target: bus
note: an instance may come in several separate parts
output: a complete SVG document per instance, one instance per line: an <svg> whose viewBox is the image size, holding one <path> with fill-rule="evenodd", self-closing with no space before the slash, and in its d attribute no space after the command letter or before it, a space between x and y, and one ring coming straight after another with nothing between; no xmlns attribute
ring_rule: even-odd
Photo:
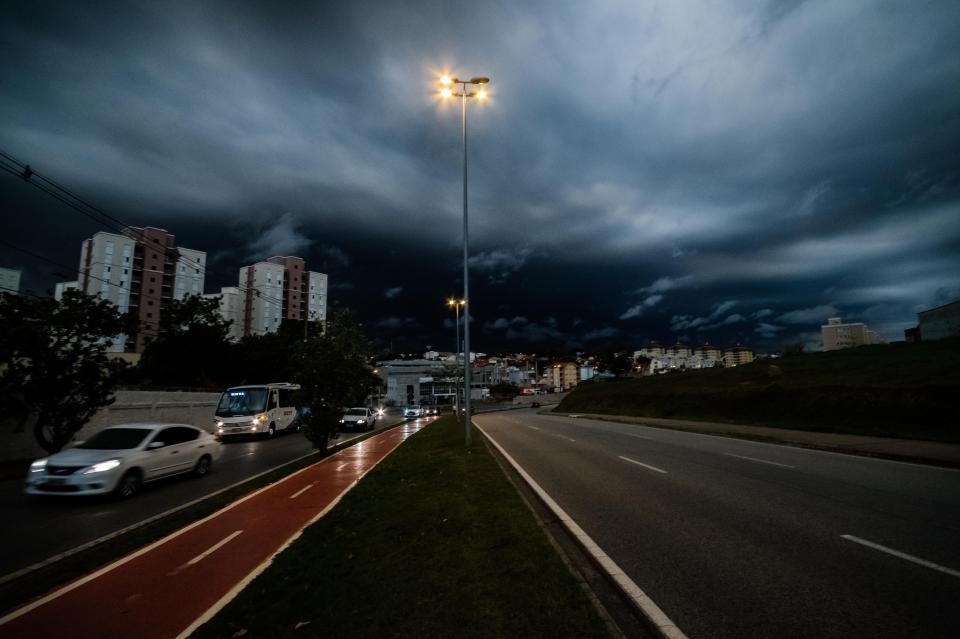
<svg viewBox="0 0 960 639"><path fill-rule="evenodd" d="M215 433L218 438L237 436L248 436L272 438L279 432L290 430L299 430L299 421L295 419L299 410L295 403L295 392L300 389L300 385L283 382L258 385L251 385L228 388L221 396L215 412Z"/></svg>

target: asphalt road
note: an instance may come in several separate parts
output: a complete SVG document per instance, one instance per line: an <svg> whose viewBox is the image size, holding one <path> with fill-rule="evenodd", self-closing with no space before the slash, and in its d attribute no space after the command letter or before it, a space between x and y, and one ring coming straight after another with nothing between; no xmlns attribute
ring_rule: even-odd
<svg viewBox="0 0 960 639"><path fill-rule="evenodd" d="M312 452L312 444L300 433L281 434L270 440L242 440L225 442L219 459L206 477L198 479L188 475L166 479L144 485L142 492L133 499L122 501L106 497L81 498L66 496L29 496L23 493L23 482L18 480L0 481L0 509L5 525L0 526L0 577L147 519L183 504L210 494ZM377 431L403 420L399 415L388 415L377 422ZM334 443L346 441L364 433L344 432Z"/></svg>
<svg viewBox="0 0 960 639"><path fill-rule="evenodd" d="M478 415L474 420L509 453L690 638L791 637L957 637L960 616L960 471L624 424L523 412Z"/></svg>

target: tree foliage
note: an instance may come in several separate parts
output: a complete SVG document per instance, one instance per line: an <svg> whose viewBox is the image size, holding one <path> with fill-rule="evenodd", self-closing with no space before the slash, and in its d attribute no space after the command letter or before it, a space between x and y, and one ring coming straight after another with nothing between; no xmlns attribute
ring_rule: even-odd
<svg viewBox="0 0 960 639"><path fill-rule="evenodd" d="M294 373L293 381L301 385L300 405L310 410L302 416L302 425L306 435L318 449L325 450L330 438L336 431L345 408L363 405L370 394L380 386L380 379L369 364L370 342L348 311L338 311L328 320L325 333L310 335L294 347L292 361Z"/></svg>
<svg viewBox="0 0 960 639"><path fill-rule="evenodd" d="M631 355L625 351L613 352L615 351L605 351L597 355L596 364L598 371L604 371L609 372L618 377L622 376L629 372L633 366L633 360Z"/></svg>
<svg viewBox="0 0 960 639"><path fill-rule="evenodd" d="M110 302L75 291L66 291L62 300L3 294L0 298L0 399L4 413L14 415L21 430L31 417L35 418L33 429L37 443L51 454L61 450L98 410L114 402L112 394L126 366L124 362L106 356L114 335L133 332L135 325L130 316L120 314Z"/></svg>
<svg viewBox="0 0 960 639"><path fill-rule="evenodd" d="M182 301L174 300L163 311L157 337L147 344L138 367L138 372L143 382L156 386L218 387L224 378L232 369L231 363L232 349L227 339L230 322L221 318L219 311L219 298L205 298L195 295L188 295Z"/></svg>

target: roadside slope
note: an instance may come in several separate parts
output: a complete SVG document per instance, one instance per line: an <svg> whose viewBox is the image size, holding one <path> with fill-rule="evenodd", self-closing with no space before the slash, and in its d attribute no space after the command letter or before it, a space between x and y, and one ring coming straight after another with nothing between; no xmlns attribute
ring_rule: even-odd
<svg viewBox="0 0 960 639"><path fill-rule="evenodd" d="M691 371L650 377L582 384L565 398L556 411L725 422L824 432L831 432L960 443L960 426L955 417L955 398L960 390L960 372L954 364L960 357L960 339L928 343L882 345L759 361L734 368Z"/></svg>

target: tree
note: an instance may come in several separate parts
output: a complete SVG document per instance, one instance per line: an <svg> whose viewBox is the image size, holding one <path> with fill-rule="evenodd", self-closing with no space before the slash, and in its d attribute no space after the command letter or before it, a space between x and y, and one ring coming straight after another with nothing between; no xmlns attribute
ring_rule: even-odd
<svg viewBox="0 0 960 639"><path fill-rule="evenodd" d="M22 431L30 418L35 418L33 432L38 444L51 454L60 451L99 409L114 402L112 394L126 366L125 362L107 357L114 336L133 332L135 325L132 316L120 314L112 303L74 290L65 292L62 300L3 294L0 298L0 399L4 411L17 419L17 430Z"/></svg>
<svg viewBox="0 0 960 639"><path fill-rule="evenodd" d="M318 449L325 450L332 434L336 432L345 408L363 405L370 394L380 386L380 380L368 363L370 344L366 336L348 311L336 311L328 321L325 332L321 335L310 335L294 347L293 358L293 381L300 384L300 405L310 410L303 415L302 424L305 434Z"/></svg>
<svg viewBox="0 0 960 639"><path fill-rule="evenodd" d="M805 352L805 345L801 340L796 342L792 342L784 345L782 353L783 357L788 357L800 355Z"/></svg>
<svg viewBox="0 0 960 639"><path fill-rule="evenodd" d="M219 311L219 298L205 298L195 295L188 295L182 301L174 300L163 310L157 337L147 344L138 367L138 372L142 380L155 386L220 386L230 371L231 346L228 340L230 321L223 319Z"/></svg>
<svg viewBox="0 0 960 639"><path fill-rule="evenodd" d="M598 371L606 371L611 373L617 377L621 377L632 369L633 363L631 355L624 351L617 352L607 351L599 354L596 359L596 363Z"/></svg>

